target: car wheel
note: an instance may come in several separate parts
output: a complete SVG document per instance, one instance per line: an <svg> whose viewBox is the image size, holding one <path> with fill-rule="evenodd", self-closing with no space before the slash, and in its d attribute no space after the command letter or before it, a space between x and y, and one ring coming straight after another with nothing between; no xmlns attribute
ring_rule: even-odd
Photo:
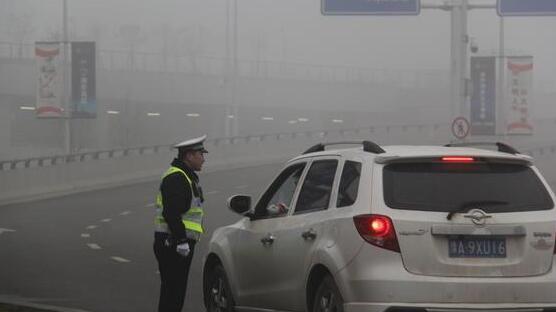
<svg viewBox="0 0 556 312"><path fill-rule="evenodd" d="M314 298L313 305L313 312L344 312L343 305L344 301L333 279L330 275L327 275L322 281L317 290Z"/></svg>
<svg viewBox="0 0 556 312"><path fill-rule="evenodd" d="M205 290L205 298L207 298L207 312L233 312L235 303L234 302L231 291L225 271L221 265L216 265L207 279L207 283L204 288Z"/></svg>

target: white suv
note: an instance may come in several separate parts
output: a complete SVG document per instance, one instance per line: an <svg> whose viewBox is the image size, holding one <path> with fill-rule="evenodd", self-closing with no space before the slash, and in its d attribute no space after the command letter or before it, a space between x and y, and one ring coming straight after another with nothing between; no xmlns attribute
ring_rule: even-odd
<svg viewBox="0 0 556 312"><path fill-rule="evenodd" d="M238 195L229 198L229 208L246 217L234 224L219 228L213 234L204 266L204 287L205 303L208 311L344 311L348 312L503 311L556 311L556 273L554 269L556 218L553 193L529 157L502 143L492 144L497 150L480 149L467 146L379 146L370 141L358 142L362 147L327 151L321 143L288 162L252 209L250 196Z"/></svg>

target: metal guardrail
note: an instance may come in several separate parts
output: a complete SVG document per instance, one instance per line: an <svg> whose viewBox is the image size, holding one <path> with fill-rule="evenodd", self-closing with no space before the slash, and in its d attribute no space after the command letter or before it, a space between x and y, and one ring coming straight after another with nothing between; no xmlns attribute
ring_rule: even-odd
<svg viewBox="0 0 556 312"><path fill-rule="evenodd" d="M134 155L143 155L172 150L172 144L163 144L165 145L143 146L91 151L64 155L44 156L10 160L0 160L0 171L23 169L58 165L75 162L80 162L123 157ZM437 131L440 127L449 125L437 124L434 125L402 125L376 126L353 128L330 130L314 130L298 132L283 132L268 134L216 138L207 140L205 144L211 144L215 146L226 144L261 142L270 139L274 140L291 139L301 137L313 137L324 138L333 133L342 136L352 133L357 134L367 133L371 134L377 131L382 130L387 133L395 129L400 129L405 132L415 128L418 132L430 127L433 131Z"/></svg>
<svg viewBox="0 0 556 312"><path fill-rule="evenodd" d="M101 150L71 154L69 155L59 155L40 157L36 157L21 159L0 161L0 171L12 170L37 167L51 166L75 162L81 162L90 160L109 159L111 158L128 156L134 154L141 155L151 153L155 153L162 149L170 147L166 145L161 145L157 146L147 146L106 150Z"/></svg>
<svg viewBox="0 0 556 312"><path fill-rule="evenodd" d="M556 142L555 144L538 147L532 148L534 149L528 149L521 152L525 154L526 154L532 157L537 156L535 155L542 156L548 154L556 154Z"/></svg>
<svg viewBox="0 0 556 312"><path fill-rule="evenodd" d="M140 155L155 154L164 151L169 151L173 149L171 144L163 144L165 145L143 146L125 148L121 148L84 152L67 155L59 155L8 160L0 161L0 171L4 171L39 167L52 166L76 162L90 161ZM375 126L352 128L329 130L316 130L297 132L283 132L268 134L216 138L207 140L205 144L215 146L240 143L252 143L270 140L295 139L301 137L306 137L325 138L330 135L335 134L342 136L352 134L372 134L378 131L384 131L387 133L395 129L399 129L403 132L414 130L422 132L428 129L435 131L446 128L450 125L447 124L435 124L431 125L401 125ZM556 143L520 151L530 156L552 154L556 154Z"/></svg>
<svg viewBox="0 0 556 312"><path fill-rule="evenodd" d="M143 155L154 154L165 151L169 151L173 149L172 144L163 144L165 145L143 146L84 152L67 155L59 155L8 160L0 161L0 171L4 171L42 167L60 165L69 163L91 161L124 157L135 155ZM260 142L268 140L274 140L293 139L302 137L325 138L330 135L335 134L342 136L352 134L360 135L365 133L372 134L378 131L384 131L387 133L395 129L399 129L404 132L412 130L422 132L428 129L435 131L447 128L449 124L434 124L432 125L402 125L376 126L329 130L317 130L297 132L283 132L268 134L216 138L207 140L205 144L215 146L240 143L251 143ZM556 143L535 147L519 151L532 157L552 154L556 154Z"/></svg>

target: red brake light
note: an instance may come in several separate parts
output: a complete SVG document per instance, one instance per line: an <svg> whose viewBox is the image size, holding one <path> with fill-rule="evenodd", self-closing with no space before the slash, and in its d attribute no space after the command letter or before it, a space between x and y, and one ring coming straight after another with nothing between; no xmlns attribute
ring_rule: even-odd
<svg viewBox="0 0 556 312"><path fill-rule="evenodd" d="M356 228L363 239L373 245L393 251L400 252L399 244L397 239L392 221L389 217L381 215L368 214L366 215L359 215L354 217L354 221Z"/></svg>
<svg viewBox="0 0 556 312"><path fill-rule="evenodd" d="M370 220L370 229L372 234L379 237L383 237L383 236L387 235L390 230L390 223L387 219L379 217L376 217Z"/></svg>
<svg viewBox="0 0 556 312"><path fill-rule="evenodd" d="M464 163L468 163L473 162L476 160L472 157L456 156L446 156L441 158L441 160L444 162L449 162Z"/></svg>

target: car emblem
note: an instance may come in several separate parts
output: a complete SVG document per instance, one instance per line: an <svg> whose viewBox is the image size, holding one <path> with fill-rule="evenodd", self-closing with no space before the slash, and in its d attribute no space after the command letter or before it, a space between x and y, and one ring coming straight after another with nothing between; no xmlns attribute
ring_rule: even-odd
<svg viewBox="0 0 556 312"><path fill-rule="evenodd" d="M490 215L486 214L483 210L479 209L471 209L467 214L463 215L465 218L469 218L476 225L483 225L486 223L486 219L493 217Z"/></svg>

